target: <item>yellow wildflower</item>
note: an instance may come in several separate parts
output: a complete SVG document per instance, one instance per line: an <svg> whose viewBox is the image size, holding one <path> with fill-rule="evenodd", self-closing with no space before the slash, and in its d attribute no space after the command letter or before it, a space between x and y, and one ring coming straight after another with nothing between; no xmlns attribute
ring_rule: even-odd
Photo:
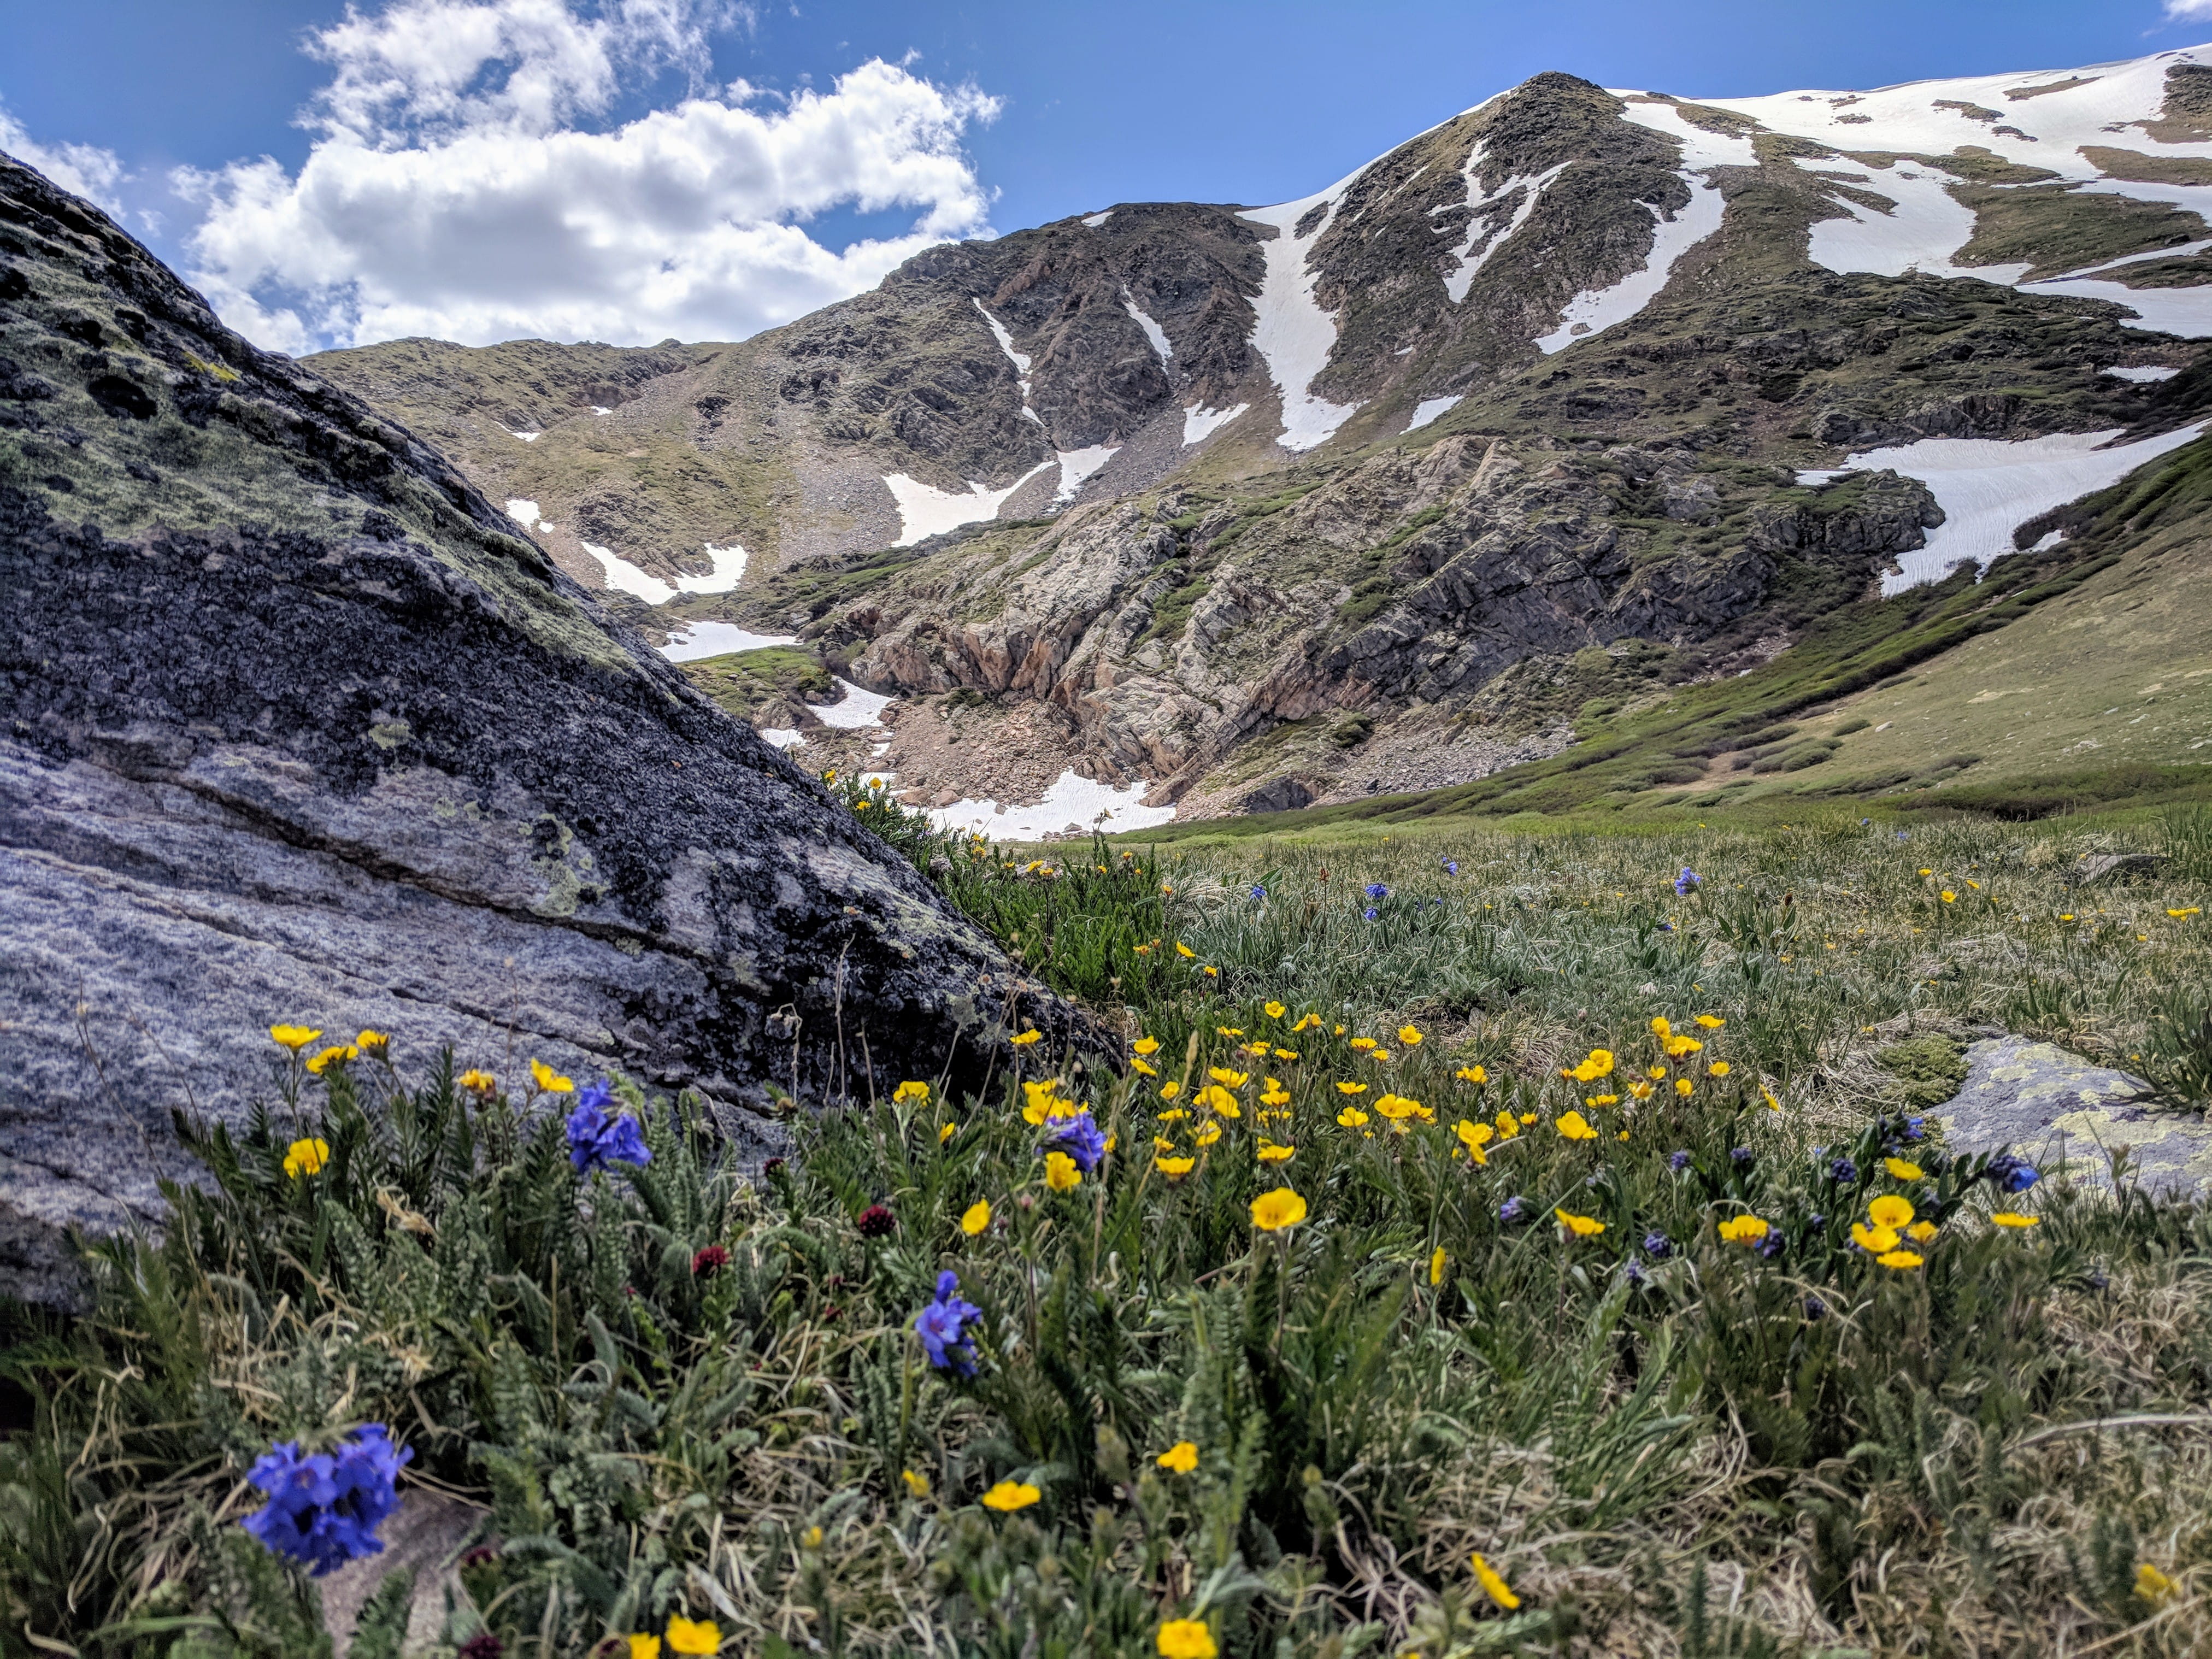
<svg viewBox="0 0 2212 1659"><path fill-rule="evenodd" d="M1479 1551L1471 1554L1471 1566L1481 1587L1497 1606L1508 1612L1516 1609L1520 1606L1520 1598L1513 1592L1502 1576L1491 1567Z"/></svg>
<svg viewBox="0 0 2212 1659"><path fill-rule="evenodd" d="M1686 1077L1676 1079L1674 1085L1675 1091L1679 1097L1686 1097L1693 1092L1693 1084L1691 1079Z"/></svg>
<svg viewBox="0 0 2212 1659"><path fill-rule="evenodd" d="M1161 1098L1171 1100L1180 1094L1182 1086L1180 1081L1172 1079L1160 1086Z"/></svg>
<svg viewBox="0 0 2212 1659"><path fill-rule="evenodd" d="M1577 1111L1570 1110L1555 1120L1555 1128L1560 1135L1571 1140L1592 1139L1596 1138L1596 1132Z"/></svg>
<svg viewBox="0 0 2212 1659"><path fill-rule="evenodd" d="M1729 1074L1732 1069L1730 1062L1724 1060L1716 1060L1708 1068L1710 1075L1716 1078L1723 1078Z"/></svg>
<svg viewBox="0 0 2212 1659"><path fill-rule="evenodd" d="M324 1048L305 1062L306 1069L312 1074L319 1075L333 1063L351 1060L358 1057L358 1050L351 1045L333 1045Z"/></svg>
<svg viewBox="0 0 2212 1659"><path fill-rule="evenodd" d="M1270 1018L1280 1018L1286 1011L1285 1005L1279 1002L1272 1000L1264 1005L1264 1011Z"/></svg>
<svg viewBox="0 0 2212 1659"><path fill-rule="evenodd" d="M1026 1047L1042 1041L1043 1033L1032 1028L1014 1035L1010 1040L1015 1047Z"/></svg>
<svg viewBox="0 0 2212 1659"><path fill-rule="evenodd" d="M1877 1256L1896 1249L1900 1243L1899 1235L1893 1230L1883 1228L1869 1229L1863 1224L1853 1222L1850 1231L1854 1242L1868 1253Z"/></svg>
<svg viewBox="0 0 2212 1659"><path fill-rule="evenodd" d="M1748 1244L1754 1244L1767 1236L1771 1230L1770 1224L1755 1215L1744 1214L1718 1223L1717 1233L1724 1242Z"/></svg>
<svg viewBox="0 0 2212 1659"><path fill-rule="evenodd" d="M323 1036L320 1030L289 1024L278 1024L269 1028L271 1039L295 1053Z"/></svg>
<svg viewBox="0 0 2212 1659"><path fill-rule="evenodd" d="M1869 1215L1875 1226L1895 1231L1903 1228L1914 1220L1915 1208L1907 1200L1897 1194L1884 1194L1874 1200L1869 1206Z"/></svg>
<svg viewBox="0 0 2212 1659"><path fill-rule="evenodd" d="M1670 1022L1663 1016L1653 1018L1650 1024L1650 1031L1663 1042L1670 1038L1672 1032Z"/></svg>
<svg viewBox="0 0 2212 1659"><path fill-rule="evenodd" d="M2168 1599L2178 1587L2175 1581L2148 1562L2137 1565L2133 1590L2137 1596L2156 1606Z"/></svg>
<svg viewBox="0 0 2212 1659"><path fill-rule="evenodd" d="M1066 1153L1053 1152L1047 1154L1045 1160L1045 1180L1050 1189L1062 1192L1071 1190L1081 1183L1082 1175L1073 1159Z"/></svg>
<svg viewBox="0 0 2212 1659"><path fill-rule="evenodd" d="M1243 1028L1237 1028L1222 1025L1217 1027L1217 1034L1225 1038L1240 1038L1246 1035Z"/></svg>
<svg viewBox="0 0 2212 1659"><path fill-rule="evenodd" d="M529 1065L534 1089L538 1092L562 1093L574 1092L574 1085L571 1079L557 1073L540 1061L533 1058Z"/></svg>
<svg viewBox="0 0 2212 1659"><path fill-rule="evenodd" d="M1226 1089L1217 1084L1210 1084L1200 1091L1196 1097L1199 1104L1208 1109L1221 1117L1234 1119L1241 1117L1241 1104Z"/></svg>
<svg viewBox="0 0 2212 1659"><path fill-rule="evenodd" d="M1131 1064L1133 1070L1144 1076L1155 1077L1158 1075L1157 1070L1141 1059L1133 1059Z"/></svg>
<svg viewBox="0 0 2212 1659"><path fill-rule="evenodd" d="M963 1234L971 1237L980 1235L990 1225L993 1214L991 1206L988 1200L979 1200L964 1211L959 1222Z"/></svg>
<svg viewBox="0 0 2212 1659"><path fill-rule="evenodd" d="M1601 1234L1607 1230L1606 1224L1593 1218L1574 1214L1555 1207L1554 1212L1556 1218L1577 1237L1588 1237Z"/></svg>
<svg viewBox="0 0 2212 1659"><path fill-rule="evenodd" d="M911 1469L902 1470L902 1480L911 1495L917 1499L925 1499L928 1498L932 1490L930 1482L925 1475Z"/></svg>
<svg viewBox="0 0 2212 1659"><path fill-rule="evenodd" d="M1476 1085L1486 1084L1488 1080L1486 1069L1480 1065L1461 1067L1455 1075L1460 1080Z"/></svg>
<svg viewBox="0 0 2212 1659"><path fill-rule="evenodd" d="M891 1098L896 1103L925 1103L930 1098L930 1085L925 1082L912 1080L901 1082L893 1091Z"/></svg>
<svg viewBox="0 0 2212 1659"><path fill-rule="evenodd" d="M1287 1161L1295 1155L1295 1146L1263 1141L1258 1146L1256 1156L1259 1162L1271 1165Z"/></svg>
<svg viewBox="0 0 2212 1659"><path fill-rule="evenodd" d="M1251 1220L1257 1229L1272 1233L1298 1224L1307 1218L1308 1207L1305 1199L1290 1188L1280 1188L1254 1199L1250 1206Z"/></svg>
<svg viewBox="0 0 2212 1659"><path fill-rule="evenodd" d="M1217 1066L1209 1068L1208 1075L1215 1082L1231 1089L1243 1087L1249 1079L1249 1073L1223 1067Z"/></svg>
<svg viewBox="0 0 2212 1659"><path fill-rule="evenodd" d="M1375 1048L1377 1045L1376 1040L1370 1037L1362 1036L1352 1040L1350 1045L1353 1049L1363 1051Z"/></svg>
<svg viewBox="0 0 2212 1659"><path fill-rule="evenodd" d="M954 1122L947 1121L940 1127L939 1133L939 1144L943 1145L950 1140L957 1132L958 1126Z"/></svg>
<svg viewBox="0 0 2212 1659"><path fill-rule="evenodd" d="M1153 1166L1170 1180L1179 1179L1194 1168L1195 1159L1188 1156L1175 1156L1156 1155Z"/></svg>
<svg viewBox="0 0 2212 1659"><path fill-rule="evenodd" d="M1188 959L1194 959L1196 952L1182 941L1176 941L1175 948L1180 957Z"/></svg>
<svg viewBox="0 0 2212 1659"><path fill-rule="evenodd" d="M1347 1127L1362 1127L1370 1121L1369 1115L1355 1107L1347 1106L1338 1114L1335 1120L1339 1124Z"/></svg>
<svg viewBox="0 0 2212 1659"><path fill-rule="evenodd" d="M327 1142L319 1138L296 1139L289 1149L283 1166L287 1177L295 1178L319 1174L330 1159L330 1150Z"/></svg>
<svg viewBox="0 0 2212 1659"><path fill-rule="evenodd" d="M1290 1060L1296 1060L1301 1058L1297 1051L1296 1051L1277 1047L1273 1049L1273 1055L1278 1059Z"/></svg>
<svg viewBox="0 0 2212 1659"><path fill-rule="evenodd" d="M1158 1051L1160 1045L1157 1038L1148 1036L1139 1037L1132 1045L1134 1054L1148 1056Z"/></svg>
<svg viewBox="0 0 2212 1659"><path fill-rule="evenodd" d="M1701 1014L1695 1017L1695 1023L1700 1026L1709 1030L1721 1030L1725 1024L1725 1019L1710 1015Z"/></svg>
<svg viewBox="0 0 2212 1659"><path fill-rule="evenodd" d="M1177 1443L1156 1459L1157 1466L1177 1474L1188 1474L1194 1471L1199 1461L1199 1452L1195 1443L1186 1440Z"/></svg>
<svg viewBox="0 0 2212 1659"><path fill-rule="evenodd" d="M1501 1139L1510 1139L1518 1134L1520 1127L1517 1120L1510 1110L1501 1109L1494 1121L1497 1124Z"/></svg>
<svg viewBox="0 0 2212 1659"><path fill-rule="evenodd" d="M1162 1659L1217 1659L1218 1649L1208 1627L1201 1620L1172 1620L1163 1622L1156 1635L1156 1648Z"/></svg>
<svg viewBox="0 0 2212 1659"><path fill-rule="evenodd" d="M496 1080L493 1074L479 1069L472 1068L465 1072L457 1081L458 1086L465 1091L483 1096L488 1096L496 1091Z"/></svg>
<svg viewBox="0 0 2212 1659"><path fill-rule="evenodd" d="M1901 1181L1913 1181L1923 1178L1923 1172L1920 1166L1909 1161L1894 1157L1886 1157L1883 1161L1884 1167L1892 1176Z"/></svg>
<svg viewBox="0 0 2212 1659"><path fill-rule="evenodd" d="M1338 1081L1335 1086L1340 1092L1347 1096L1356 1096L1366 1091L1370 1085L1364 1082Z"/></svg>
<svg viewBox="0 0 2212 1659"><path fill-rule="evenodd" d="M1039 1502L1042 1495L1040 1489L1034 1485L1002 1479L984 1494L981 1500L985 1506L1000 1513L1012 1513Z"/></svg>
<svg viewBox="0 0 2212 1659"><path fill-rule="evenodd" d="M1990 1218L1995 1224L2009 1229L2027 1229L2039 1224L2040 1217L2013 1212L2000 1212L1992 1215Z"/></svg>
<svg viewBox="0 0 2212 1659"><path fill-rule="evenodd" d="M1423 1040L1423 1034L1414 1026L1407 1024L1398 1029L1397 1036L1401 1045L1407 1047L1417 1047Z"/></svg>
<svg viewBox="0 0 2212 1659"><path fill-rule="evenodd" d="M1905 1234L1917 1243L1924 1243L1931 1240L1937 1235L1939 1229L1936 1224L1923 1219L1914 1222L1904 1229Z"/></svg>
<svg viewBox="0 0 2212 1659"><path fill-rule="evenodd" d="M662 1645L660 1638L646 1632L631 1633L627 1638L629 1659L659 1659Z"/></svg>
<svg viewBox="0 0 2212 1659"><path fill-rule="evenodd" d="M1897 1249L1878 1255L1876 1259L1881 1265L1893 1270L1908 1270L1917 1268L1923 1265L1923 1258L1917 1253L1901 1249Z"/></svg>
<svg viewBox="0 0 2212 1659"><path fill-rule="evenodd" d="M677 1655L705 1656L716 1653L721 1646L722 1636L718 1626L711 1620L694 1621L679 1615L672 1615L668 1622L666 1635L668 1645Z"/></svg>
<svg viewBox="0 0 2212 1659"><path fill-rule="evenodd" d="M391 1039L388 1034L366 1028L357 1035L353 1046L361 1050L380 1052L388 1048Z"/></svg>
<svg viewBox="0 0 2212 1659"><path fill-rule="evenodd" d="M1200 1147L1210 1146L1219 1139L1224 1131L1218 1121L1210 1121L1194 1133L1194 1143Z"/></svg>

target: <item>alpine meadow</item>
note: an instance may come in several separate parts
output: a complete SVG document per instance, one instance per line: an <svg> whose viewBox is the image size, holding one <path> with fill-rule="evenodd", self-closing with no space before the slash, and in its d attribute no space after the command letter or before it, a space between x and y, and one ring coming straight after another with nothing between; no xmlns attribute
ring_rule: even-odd
<svg viewBox="0 0 2212 1659"><path fill-rule="evenodd" d="M788 98L702 78L713 27L758 41L775 20L672 0L388 0L301 35L331 81L302 117L309 155L173 175L201 223L178 276L122 162L1 120L0 362L0 1659L1995 1659L2212 1653L2212 46L2066 69L1702 100L1540 73L1288 204L1116 203L996 234L956 139L999 105L883 59ZM735 340L522 338L526 288L560 274L517 197L464 215L469 271L514 264L516 289L457 341L392 334L430 307L439 215L544 155L569 231L612 198L672 290L707 280L661 241L714 179L674 159L678 131L790 143L883 106L937 204L869 270L806 240L819 203L751 226L842 299L746 277ZM618 121L617 85L682 71L685 100ZM403 195L414 241L346 243Z"/></svg>

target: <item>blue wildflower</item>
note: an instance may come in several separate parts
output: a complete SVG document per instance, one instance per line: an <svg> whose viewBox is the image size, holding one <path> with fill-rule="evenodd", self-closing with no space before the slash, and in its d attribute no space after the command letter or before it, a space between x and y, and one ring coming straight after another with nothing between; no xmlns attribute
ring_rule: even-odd
<svg viewBox="0 0 2212 1659"><path fill-rule="evenodd" d="M1753 1246L1762 1256L1770 1260L1780 1254L1784 1247L1783 1237L1778 1230L1771 1229Z"/></svg>
<svg viewBox="0 0 2212 1659"><path fill-rule="evenodd" d="M566 1128L573 1169L581 1174L617 1163L642 1167L651 1162L651 1152L645 1144L638 1121L629 1114L611 1109L611 1091L605 1079L579 1090L576 1104L567 1119Z"/></svg>
<svg viewBox="0 0 2212 1659"><path fill-rule="evenodd" d="M1268 896L1263 884L1254 884L1249 890L1249 896L1254 902L1264 902Z"/></svg>
<svg viewBox="0 0 2212 1659"><path fill-rule="evenodd" d="M1373 883L1367 885L1364 890L1366 896L1371 899L1379 900L1388 897L1389 890L1385 884L1379 883Z"/></svg>
<svg viewBox="0 0 2212 1659"><path fill-rule="evenodd" d="M1670 933L1675 931L1674 924L1669 921L1662 921L1658 926L1657 931Z"/></svg>
<svg viewBox="0 0 2212 1659"><path fill-rule="evenodd" d="M1671 1255L1672 1244L1667 1235L1655 1231L1647 1234L1643 1242L1643 1247L1647 1254L1656 1260L1666 1258Z"/></svg>
<svg viewBox="0 0 2212 1659"><path fill-rule="evenodd" d="M1379 919L1379 912L1376 908L1369 907L1363 913L1364 920L1372 922Z"/></svg>
<svg viewBox="0 0 2212 1659"><path fill-rule="evenodd" d="M1680 1173L1690 1164L1692 1155L1687 1150L1679 1150L1670 1155L1668 1160L1669 1167L1674 1172Z"/></svg>
<svg viewBox="0 0 2212 1659"><path fill-rule="evenodd" d="M1925 1118L1919 1116L1912 1116L1905 1120L1905 1139L1909 1141L1917 1141L1923 1138Z"/></svg>
<svg viewBox="0 0 2212 1659"><path fill-rule="evenodd" d="M1458 872L1459 867L1455 859L1446 858L1442 862L1442 868L1449 874L1455 877Z"/></svg>
<svg viewBox="0 0 2212 1659"><path fill-rule="evenodd" d="M1749 1163L1753 1157L1753 1151L1747 1146L1738 1146L1731 1149L1729 1155L1732 1160L1739 1164Z"/></svg>
<svg viewBox="0 0 2212 1659"><path fill-rule="evenodd" d="M1645 1282L1646 1276L1638 1263L1631 1260L1625 1264L1624 1276L1630 1285L1640 1286Z"/></svg>
<svg viewBox="0 0 2212 1659"><path fill-rule="evenodd" d="M969 1324L981 1321L981 1310L957 1296L958 1279L952 1270L945 1270L938 1276L935 1298L917 1314L914 1325L930 1364L936 1369L949 1369L963 1379L975 1375L975 1354L966 1330Z"/></svg>
<svg viewBox="0 0 2212 1659"><path fill-rule="evenodd" d="M2023 1193L2038 1183L2041 1174L2033 1164L2012 1153L2004 1153L1991 1159L1985 1172L1991 1182L2010 1194Z"/></svg>
<svg viewBox="0 0 2212 1659"><path fill-rule="evenodd" d="M1805 1313L1809 1318L1817 1319L1824 1317L1827 1310L1826 1303L1818 1295L1807 1295L1804 1299L1803 1305Z"/></svg>
<svg viewBox="0 0 2212 1659"><path fill-rule="evenodd" d="M1830 1166L1830 1177L1835 1182L1846 1184L1856 1182L1858 1179L1858 1170L1854 1161L1847 1156L1836 1158Z"/></svg>
<svg viewBox="0 0 2212 1659"><path fill-rule="evenodd" d="M1530 1213L1530 1208L1526 1200L1518 1194L1505 1199L1499 1207L1499 1216L1502 1222L1508 1224L1517 1224L1526 1220Z"/></svg>
<svg viewBox="0 0 2212 1659"><path fill-rule="evenodd" d="M331 1451L301 1457L297 1441L277 1443L254 1463L246 1478L267 1497L265 1506L243 1519L244 1528L271 1552L305 1566L319 1577L352 1560L380 1553L384 1547L374 1531L397 1506L395 1486L398 1469L412 1457L411 1449L395 1449L385 1425L366 1424Z"/></svg>
<svg viewBox="0 0 2212 1659"><path fill-rule="evenodd" d="M1105 1139L1087 1108L1070 1118L1058 1120L1051 1136L1039 1150L1039 1156L1056 1151L1068 1155L1084 1174L1093 1172L1106 1153Z"/></svg>
<svg viewBox="0 0 2212 1659"><path fill-rule="evenodd" d="M1686 896L1701 884L1702 878L1690 867L1683 866L1673 884L1678 896Z"/></svg>

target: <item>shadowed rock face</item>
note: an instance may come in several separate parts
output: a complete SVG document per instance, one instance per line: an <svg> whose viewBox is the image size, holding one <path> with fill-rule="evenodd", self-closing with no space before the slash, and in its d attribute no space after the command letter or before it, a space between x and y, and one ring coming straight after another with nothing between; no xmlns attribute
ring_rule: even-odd
<svg viewBox="0 0 2212 1659"><path fill-rule="evenodd" d="M620 1069L658 1087L697 1089L738 1139L770 1145L767 1082L814 1100L905 1077L975 1072L1011 1010L1064 1033L1068 1011L1026 995L994 947L808 777L714 706L555 568L441 458L325 381L223 330L201 300L94 210L0 160L0 1291L52 1299L69 1294L62 1225L111 1228L157 1214L157 1178L189 1173L169 1129L174 1108L234 1117L270 1085L271 1022L391 1032L404 1065L443 1046L512 1081L535 1057L578 1078Z"/></svg>

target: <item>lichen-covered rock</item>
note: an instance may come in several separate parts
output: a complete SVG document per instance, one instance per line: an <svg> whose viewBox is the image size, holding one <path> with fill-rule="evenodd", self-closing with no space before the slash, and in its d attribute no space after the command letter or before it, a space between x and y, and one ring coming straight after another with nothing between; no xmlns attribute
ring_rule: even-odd
<svg viewBox="0 0 2212 1659"><path fill-rule="evenodd" d="M2124 1072L2098 1066L2051 1043L2008 1036L1974 1042L1966 1049L1967 1075L1956 1097L1937 1112L1951 1149L1969 1152L2010 1148L2046 1167L2063 1162L2069 1176L2090 1185L2110 1185L2112 1152L2125 1148L2127 1174L2150 1192L2190 1197L2212 1191L2212 1126L2201 1117L2150 1106L2141 1099L2146 1085Z"/></svg>
<svg viewBox="0 0 2212 1659"><path fill-rule="evenodd" d="M233 1117L269 1085L271 1022L388 1032L415 1064L441 1047L511 1079L534 1057L574 1075L623 1071L659 1088L698 1090L733 1136L771 1143L770 1083L808 1100L975 1066L1011 1012L1066 1032L1068 1011L1032 994L993 945L818 787L600 610L438 456L325 381L225 331L202 301L98 211L0 159L0 1291L66 1297L65 1224L110 1229L158 1214L157 1179L189 1173L170 1129L173 1108Z"/></svg>

